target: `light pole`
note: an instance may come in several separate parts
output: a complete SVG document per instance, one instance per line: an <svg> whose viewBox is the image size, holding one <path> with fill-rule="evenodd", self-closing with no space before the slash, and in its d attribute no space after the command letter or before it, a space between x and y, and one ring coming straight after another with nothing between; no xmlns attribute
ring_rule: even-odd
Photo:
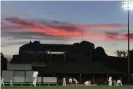
<svg viewBox="0 0 133 89"><path fill-rule="evenodd" d="M130 57L129 53L130 47L130 31L129 33L130 28L129 21L130 23L129 19L129 15L131 10L133 10L133 0L124 0L126 1L122 2L122 8L128 12L128 82L130 82Z"/></svg>
<svg viewBox="0 0 133 89"><path fill-rule="evenodd" d="M81 39L82 37L81 41L82 43L83 39L83 27L81 27Z"/></svg>
<svg viewBox="0 0 133 89"><path fill-rule="evenodd" d="M30 34L30 44L31 42L31 29L29 29L29 34L30 32L29 36Z"/></svg>

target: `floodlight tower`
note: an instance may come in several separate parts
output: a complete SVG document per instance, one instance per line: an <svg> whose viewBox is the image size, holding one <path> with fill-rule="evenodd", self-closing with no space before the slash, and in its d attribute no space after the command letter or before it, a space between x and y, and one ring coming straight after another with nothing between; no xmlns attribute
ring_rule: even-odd
<svg viewBox="0 0 133 89"><path fill-rule="evenodd" d="M130 35L130 31L129 33L130 27L129 21L130 22L129 20L130 12L131 11L133 10L133 0L126 0L122 2L122 8L127 11L128 15L128 82L130 82L130 57L129 53L130 47L130 41L129 43L130 39L130 37L129 39Z"/></svg>

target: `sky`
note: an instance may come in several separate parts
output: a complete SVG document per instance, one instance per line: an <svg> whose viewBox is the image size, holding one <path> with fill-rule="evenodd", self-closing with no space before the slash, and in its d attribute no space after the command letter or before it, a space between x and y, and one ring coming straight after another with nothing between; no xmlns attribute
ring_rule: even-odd
<svg viewBox="0 0 133 89"><path fill-rule="evenodd" d="M122 10L122 6L120 1L48 1L2 1L1 6L1 38L2 52L6 55L10 55L18 54L19 48L20 47L24 44L28 43L30 40L30 33L31 35L31 41L35 41L35 40L39 41L44 44L72 44L76 42L81 42L83 38L83 40L89 41L95 44L95 47L102 46L105 50L108 55L115 55L116 50L127 50L127 11ZM130 49L133 49L133 14L131 11L130 16Z"/></svg>

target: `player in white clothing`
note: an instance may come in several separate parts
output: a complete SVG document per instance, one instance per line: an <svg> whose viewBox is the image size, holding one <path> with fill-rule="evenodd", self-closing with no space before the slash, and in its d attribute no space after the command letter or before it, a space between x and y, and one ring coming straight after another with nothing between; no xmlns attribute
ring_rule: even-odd
<svg viewBox="0 0 133 89"><path fill-rule="evenodd" d="M89 86L89 81L86 81L84 82L85 86Z"/></svg>
<svg viewBox="0 0 133 89"><path fill-rule="evenodd" d="M38 77L38 73L39 75L38 71L34 71L33 74L33 86L36 86L37 79Z"/></svg>
<svg viewBox="0 0 133 89"><path fill-rule="evenodd" d="M85 81L84 84L86 86L91 86L91 81Z"/></svg>
<svg viewBox="0 0 133 89"><path fill-rule="evenodd" d="M77 87L78 82L74 77L73 79L75 87L76 85Z"/></svg>
<svg viewBox="0 0 133 89"><path fill-rule="evenodd" d="M13 86L13 82L14 81L10 80L10 86Z"/></svg>
<svg viewBox="0 0 133 89"><path fill-rule="evenodd" d="M108 85L111 86L112 86L112 77L110 76L108 80Z"/></svg>
<svg viewBox="0 0 133 89"><path fill-rule="evenodd" d="M4 86L4 78L1 78L0 81L0 86Z"/></svg>
<svg viewBox="0 0 133 89"><path fill-rule="evenodd" d="M72 78L70 76L69 80L69 84L71 87L72 83Z"/></svg>
<svg viewBox="0 0 133 89"><path fill-rule="evenodd" d="M64 76L63 81L63 86L66 86L66 78Z"/></svg>
<svg viewBox="0 0 133 89"><path fill-rule="evenodd" d="M117 86L122 86L122 81L118 79L117 82Z"/></svg>

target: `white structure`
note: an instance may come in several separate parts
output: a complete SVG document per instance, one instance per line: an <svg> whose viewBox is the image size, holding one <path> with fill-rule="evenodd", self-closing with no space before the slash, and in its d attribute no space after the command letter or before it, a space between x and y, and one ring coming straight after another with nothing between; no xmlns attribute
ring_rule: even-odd
<svg viewBox="0 0 133 89"><path fill-rule="evenodd" d="M26 71L25 82L29 83L33 82L33 77L30 75L32 75L34 71Z"/></svg>
<svg viewBox="0 0 133 89"><path fill-rule="evenodd" d="M8 82L9 84L10 80L13 80L13 71L2 71L2 77L4 78L4 82Z"/></svg>
<svg viewBox="0 0 133 89"><path fill-rule="evenodd" d="M43 77L43 84L57 84L57 77Z"/></svg>

